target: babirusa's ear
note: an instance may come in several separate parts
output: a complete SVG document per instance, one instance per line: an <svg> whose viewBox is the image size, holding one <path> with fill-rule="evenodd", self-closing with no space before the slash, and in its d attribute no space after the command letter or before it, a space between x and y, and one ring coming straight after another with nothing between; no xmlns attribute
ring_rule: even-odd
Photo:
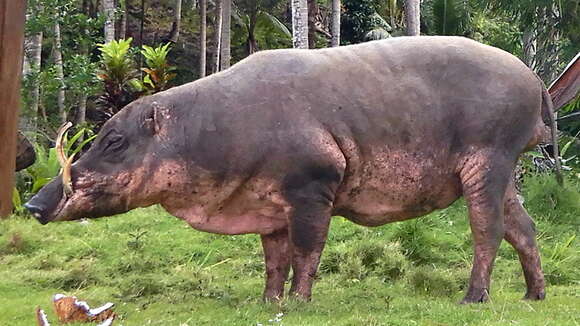
<svg viewBox="0 0 580 326"><path fill-rule="evenodd" d="M143 121L143 126L152 134L156 134L160 133L163 116L160 112L161 108L155 101L145 109Z"/></svg>

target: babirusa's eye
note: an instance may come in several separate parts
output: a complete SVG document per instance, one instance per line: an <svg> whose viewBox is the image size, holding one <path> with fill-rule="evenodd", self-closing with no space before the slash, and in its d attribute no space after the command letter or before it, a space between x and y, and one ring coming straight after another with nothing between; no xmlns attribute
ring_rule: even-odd
<svg viewBox="0 0 580 326"><path fill-rule="evenodd" d="M124 145L124 139L122 135L116 134L117 135L112 135L107 139L106 144L104 150L104 152L115 151L117 151L121 149Z"/></svg>

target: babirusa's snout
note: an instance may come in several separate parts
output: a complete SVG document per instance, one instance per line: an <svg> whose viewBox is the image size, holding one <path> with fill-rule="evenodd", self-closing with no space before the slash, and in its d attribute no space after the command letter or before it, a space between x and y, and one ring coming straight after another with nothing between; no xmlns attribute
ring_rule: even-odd
<svg viewBox="0 0 580 326"><path fill-rule="evenodd" d="M24 203L24 207L43 225L48 223L49 221L46 216L46 207L42 206L38 206L30 202Z"/></svg>
<svg viewBox="0 0 580 326"><path fill-rule="evenodd" d="M30 199L24 206L41 224L45 224L54 220L58 215L60 208L63 204L63 193L62 178L57 177L40 190L37 194Z"/></svg>

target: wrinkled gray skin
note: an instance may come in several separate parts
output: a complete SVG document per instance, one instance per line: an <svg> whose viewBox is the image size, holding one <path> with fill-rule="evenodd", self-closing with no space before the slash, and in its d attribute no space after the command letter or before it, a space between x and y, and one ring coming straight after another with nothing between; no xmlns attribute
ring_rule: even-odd
<svg viewBox="0 0 580 326"><path fill-rule="evenodd" d="M519 254L527 285L526 299L544 299L544 280L532 221L518 200L510 177L520 154L540 141L547 129L542 120L551 120L550 101L540 80L515 57L501 50L458 37L401 37L334 49L262 51L249 57L226 71L134 102L106 123L90 150L72 167L73 195L65 199L60 178L53 180L26 205L41 222L107 216L158 203L170 213L188 222L194 229L223 234L259 233L262 239L266 263L266 300L282 298L290 266L294 272L290 294L309 300L312 284L326 239L331 215L341 215L361 225L374 226L417 217L448 206L463 195L467 200L475 253L471 277L464 304L488 300L492 265L502 238L511 243Z"/></svg>

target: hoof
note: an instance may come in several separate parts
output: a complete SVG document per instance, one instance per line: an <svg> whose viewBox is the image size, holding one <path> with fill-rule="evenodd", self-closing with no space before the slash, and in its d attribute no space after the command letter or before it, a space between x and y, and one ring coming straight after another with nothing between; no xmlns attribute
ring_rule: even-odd
<svg viewBox="0 0 580 326"><path fill-rule="evenodd" d="M289 297L293 300L300 302L310 302L312 297L308 296L298 293L291 293Z"/></svg>
<svg viewBox="0 0 580 326"><path fill-rule="evenodd" d="M283 300L281 296L262 296L262 300L267 303L277 303Z"/></svg>
<svg viewBox="0 0 580 326"><path fill-rule="evenodd" d="M262 298L264 302L269 303L277 303L283 300L283 295L278 293L265 293Z"/></svg>
<svg viewBox="0 0 580 326"><path fill-rule="evenodd" d="M488 289L471 289L471 287L465 297L461 300L460 304L464 304L483 303L489 301L489 293Z"/></svg>
<svg viewBox="0 0 580 326"><path fill-rule="evenodd" d="M538 291L533 291L527 292L523 299L524 300L529 300L533 301L544 300L546 295L545 291L544 290L540 290Z"/></svg>

